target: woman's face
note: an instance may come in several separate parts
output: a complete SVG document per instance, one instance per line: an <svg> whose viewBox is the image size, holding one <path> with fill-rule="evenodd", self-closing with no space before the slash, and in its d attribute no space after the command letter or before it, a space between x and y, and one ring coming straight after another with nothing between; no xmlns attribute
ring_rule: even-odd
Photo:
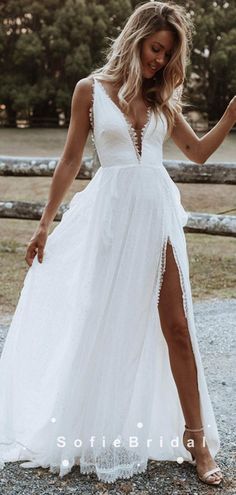
<svg viewBox="0 0 236 495"><path fill-rule="evenodd" d="M142 73L143 77L148 79L153 77L157 71L163 68L169 61L174 50L175 40L175 36L173 32L166 30L160 30L155 33L144 40L142 44L141 51L141 59Z"/></svg>

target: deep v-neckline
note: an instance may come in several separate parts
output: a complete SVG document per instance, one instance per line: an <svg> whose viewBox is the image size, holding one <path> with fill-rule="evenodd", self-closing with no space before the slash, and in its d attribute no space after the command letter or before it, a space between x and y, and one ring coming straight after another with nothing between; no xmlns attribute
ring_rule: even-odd
<svg viewBox="0 0 236 495"><path fill-rule="evenodd" d="M140 148L139 150L138 136L137 131L124 113L111 97L103 85L98 79L94 78L94 79L102 89L103 93L119 113L122 117L126 125L130 139L137 157L140 162L143 155L143 147L144 139L146 131L149 126L151 120L152 112L151 106L147 107L147 118L145 123L140 130Z"/></svg>

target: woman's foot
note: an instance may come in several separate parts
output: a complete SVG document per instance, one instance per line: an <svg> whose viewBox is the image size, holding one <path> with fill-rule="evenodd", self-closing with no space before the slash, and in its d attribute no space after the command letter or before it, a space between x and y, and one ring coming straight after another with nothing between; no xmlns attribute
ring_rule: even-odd
<svg viewBox="0 0 236 495"><path fill-rule="evenodd" d="M186 426L184 431L183 442L186 449L191 453L193 460L195 460L197 472L200 480L208 484L214 485L218 485L222 481L223 477L220 469L212 457L208 448L204 434L203 428L197 429L190 429ZM211 471L217 469L219 470L210 474Z"/></svg>

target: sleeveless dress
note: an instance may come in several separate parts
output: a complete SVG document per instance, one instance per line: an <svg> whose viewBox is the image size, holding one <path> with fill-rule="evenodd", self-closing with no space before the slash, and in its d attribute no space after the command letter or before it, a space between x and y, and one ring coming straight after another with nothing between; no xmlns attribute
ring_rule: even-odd
<svg viewBox="0 0 236 495"><path fill-rule="evenodd" d="M162 145L167 132L167 120L162 112L156 117L152 110L148 112L148 120L142 131L141 155L138 151L135 133L123 113L106 92L101 82L93 78L93 103L90 111L93 139L101 165L86 188L74 195L61 221L47 238L43 264L35 258L26 275L19 300L6 339L0 362L0 454L1 468L8 461L28 461L20 464L23 468L41 466L63 477L77 463L81 473L96 473L98 478L105 482L113 482L118 478L127 478L146 470L148 459L176 461L178 456L187 461L191 459L190 453L183 447L182 438L185 423L177 390L170 367L167 345L161 328L158 310L158 303L165 265L166 244L171 242L179 273L183 298L183 303L197 368L202 420L208 445L212 456L218 452L220 443L214 414L207 387L197 341L189 276L189 265L183 228L189 216L181 204L179 190L168 174L162 162Z"/></svg>

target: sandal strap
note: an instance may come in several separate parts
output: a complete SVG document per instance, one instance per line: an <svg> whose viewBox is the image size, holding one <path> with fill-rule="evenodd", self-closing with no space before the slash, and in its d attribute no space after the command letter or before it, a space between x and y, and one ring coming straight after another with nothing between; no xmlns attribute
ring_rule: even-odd
<svg viewBox="0 0 236 495"><path fill-rule="evenodd" d="M218 466L217 468L215 468L206 472L206 473L202 475L202 479L206 480L209 476L215 473L220 472L221 472L221 470Z"/></svg>
<svg viewBox="0 0 236 495"><path fill-rule="evenodd" d="M204 427L202 427L199 429L191 429L186 426L188 425L185 425L185 430L187 431L194 432L203 431L204 429Z"/></svg>

